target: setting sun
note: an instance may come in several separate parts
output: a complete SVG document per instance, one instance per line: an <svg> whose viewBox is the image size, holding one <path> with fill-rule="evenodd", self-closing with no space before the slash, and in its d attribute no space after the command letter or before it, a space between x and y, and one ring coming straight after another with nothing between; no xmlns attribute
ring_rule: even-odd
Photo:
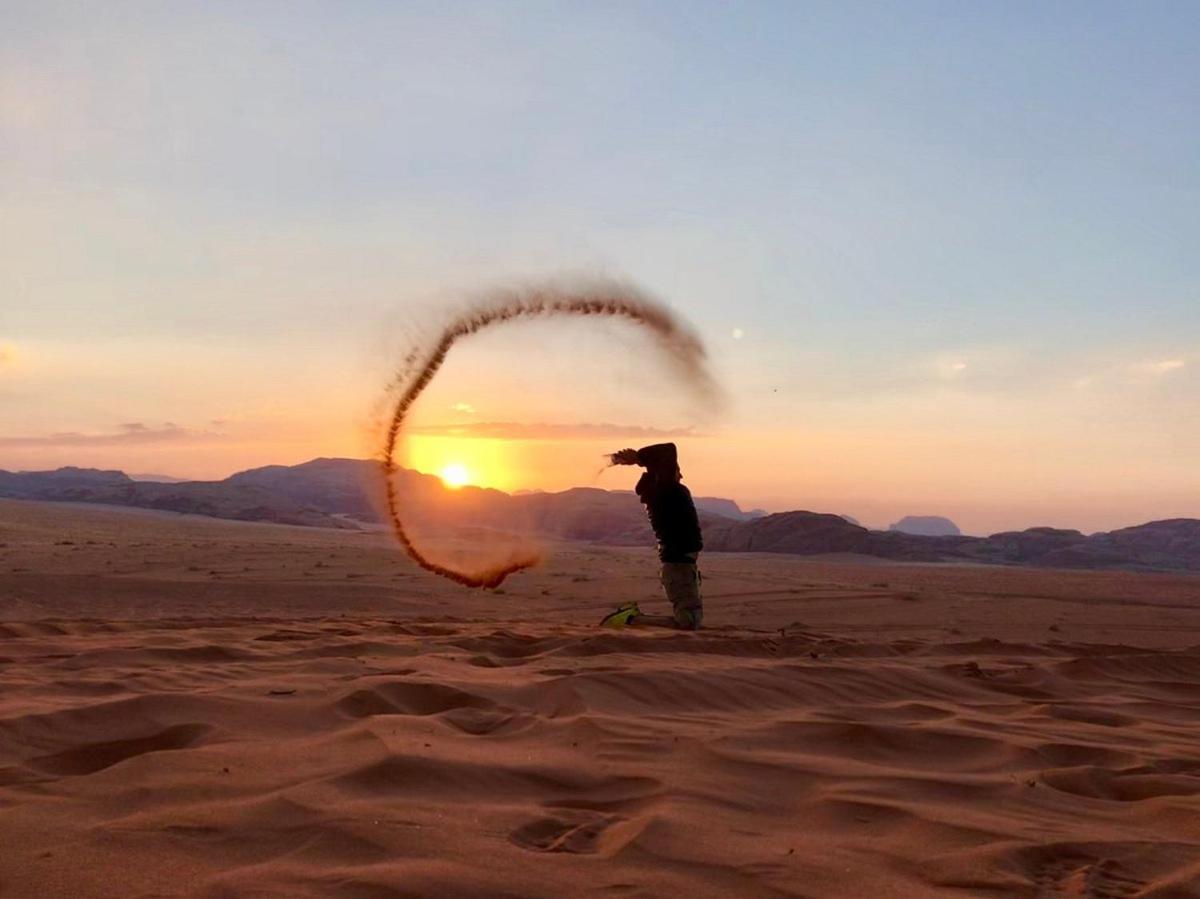
<svg viewBox="0 0 1200 899"><path fill-rule="evenodd" d="M440 476L445 485L453 489L459 488L469 483L470 479L470 474L464 465L456 463L452 463L445 466L440 472Z"/></svg>
<svg viewBox="0 0 1200 899"><path fill-rule="evenodd" d="M465 485L509 491L527 484L515 482L513 477L514 467L522 458L512 456L514 444L508 441L441 435L414 434L406 438L401 464L416 471L438 476L446 486L456 489Z"/></svg>

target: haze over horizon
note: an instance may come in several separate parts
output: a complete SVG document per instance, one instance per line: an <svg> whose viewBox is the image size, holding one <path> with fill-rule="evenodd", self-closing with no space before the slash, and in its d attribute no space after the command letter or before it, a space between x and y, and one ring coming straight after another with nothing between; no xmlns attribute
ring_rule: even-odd
<svg viewBox="0 0 1200 899"><path fill-rule="evenodd" d="M477 483L502 489L629 488L628 472L597 473L602 452L667 438L681 443L685 478L696 494L732 497L745 507L840 512L879 526L907 514L944 514L972 534L1052 524L1092 532L1168 517L1200 517L1200 270L1195 215L1200 186L1200 126L1193 42L1200 6L1075 3L962 7L940 3L725 7L713 4L524 5L520 16L489 5L386 7L10 4L0 40L0 469L45 469L70 464L214 479L253 466L376 453L382 389L408 341L432 329L473 289L590 272L630 278L671 305L700 331L731 402L720 415L702 415L625 329L568 322L517 326L464 344L422 400L406 463L436 473L457 464Z"/></svg>

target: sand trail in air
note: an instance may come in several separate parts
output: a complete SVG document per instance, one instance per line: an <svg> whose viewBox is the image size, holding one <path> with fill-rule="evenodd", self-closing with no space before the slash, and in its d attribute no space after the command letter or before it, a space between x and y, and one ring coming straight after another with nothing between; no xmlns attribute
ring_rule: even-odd
<svg viewBox="0 0 1200 899"><path fill-rule="evenodd" d="M696 396L709 403L716 403L720 392L707 369L705 348L697 335L669 309L629 283L610 280L595 280L573 286L543 286L493 291L480 297L465 311L454 317L437 335L406 355L389 388L396 395L381 452L385 474L386 506L395 537L411 558L426 570L467 587L497 587L511 574L533 567L543 559L538 549L516 544L500 557L469 566L452 564L436 559L415 540L406 516L405 503L395 482L397 447L411 409L439 371L456 343L483 330L521 320L589 317L621 320L651 335L653 346L670 364L680 379Z"/></svg>
<svg viewBox="0 0 1200 899"><path fill-rule="evenodd" d="M53 896L717 896L1093 897L1195 895L1200 876L1200 648L1200 594L1196 577L907 565L735 555L706 557L707 619L713 627L698 634L605 632L591 626L619 594L662 609L651 551L560 546L546 566L489 594L423 575L385 536L195 519L155 513L0 501L0 592L0 745L0 879L6 899Z"/></svg>

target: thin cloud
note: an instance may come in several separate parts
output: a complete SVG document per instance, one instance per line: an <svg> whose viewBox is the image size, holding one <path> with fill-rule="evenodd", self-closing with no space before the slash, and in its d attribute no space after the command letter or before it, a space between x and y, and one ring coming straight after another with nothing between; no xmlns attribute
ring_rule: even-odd
<svg viewBox="0 0 1200 899"><path fill-rule="evenodd" d="M0 437L0 447L69 447L120 446L214 439L220 436L211 432L198 432L169 423L156 428L141 422L129 422L121 425L117 433L88 434L79 432L59 432L47 435L11 437Z"/></svg>
<svg viewBox="0 0 1200 899"><path fill-rule="evenodd" d="M607 438L692 438L702 436L690 428L665 429L607 423L574 423L570 424L495 422L429 425L409 428L410 433L431 435L510 440L561 440Z"/></svg>
<svg viewBox="0 0 1200 899"><path fill-rule="evenodd" d="M471 404L464 402L459 402L454 404L449 408L453 411L465 414L475 414L476 410Z"/></svg>
<svg viewBox="0 0 1200 899"><path fill-rule="evenodd" d="M968 363L960 359L943 359L936 362L936 368L938 376L943 379L948 380L957 378L963 374L968 368Z"/></svg>
<svg viewBox="0 0 1200 899"><path fill-rule="evenodd" d="M957 382L975 389L1010 389L1015 385L1028 382L1031 377L1036 377L1039 370L1045 370L1045 365L1032 357L1029 348L1014 345L994 344L949 349L932 357L927 357L921 364L921 374L926 382L930 374L941 382Z"/></svg>
<svg viewBox="0 0 1200 899"><path fill-rule="evenodd" d="M1186 365L1186 360L1178 358L1144 362L1129 366L1129 370L1132 374L1143 377L1158 378L1183 369Z"/></svg>

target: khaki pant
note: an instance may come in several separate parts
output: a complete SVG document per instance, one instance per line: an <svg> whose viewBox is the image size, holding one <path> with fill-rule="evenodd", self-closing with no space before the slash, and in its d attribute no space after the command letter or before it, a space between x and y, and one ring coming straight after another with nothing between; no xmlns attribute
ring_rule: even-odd
<svg viewBox="0 0 1200 899"><path fill-rule="evenodd" d="M700 575L695 561L689 562L662 562L661 579L666 595L673 607L673 614L677 627L684 629L700 629L702 618L702 600L700 592Z"/></svg>

